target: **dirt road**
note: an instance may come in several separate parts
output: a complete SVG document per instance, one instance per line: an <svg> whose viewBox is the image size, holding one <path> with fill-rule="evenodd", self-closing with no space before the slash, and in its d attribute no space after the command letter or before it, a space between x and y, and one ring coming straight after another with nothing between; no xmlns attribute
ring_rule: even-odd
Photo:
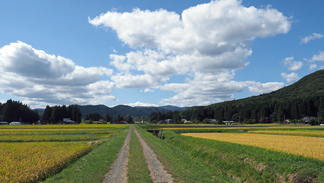
<svg viewBox="0 0 324 183"><path fill-rule="evenodd" d="M127 136L123 146L122 147L118 154L117 158L113 164L110 171L106 174L103 183L127 183L128 158L129 154L130 142L130 137L132 128L130 128L130 129Z"/></svg>
<svg viewBox="0 0 324 183"><path fill-rule="evenodd" d="M155 154L152 150L147 144L141 137L137 131L135 127L132 126L120 151L117 157L117 158L112 166L110 171L107 173L103 182L104 183L127 183L128 160L129 155L130 139L131 141L130 135L132 130L134 129L137 136L142 146L144 155L150 171L150 175L154 183L173 183L172 178L172 176L166 172L163 168L163 166L159 160L157 158Z"/></svg>

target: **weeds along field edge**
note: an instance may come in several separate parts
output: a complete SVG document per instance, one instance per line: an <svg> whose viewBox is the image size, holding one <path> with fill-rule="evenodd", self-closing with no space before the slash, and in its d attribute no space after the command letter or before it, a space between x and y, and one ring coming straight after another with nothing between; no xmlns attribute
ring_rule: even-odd
<svg viewBox="0 0 324 183"><path fill-rule="evenodd" d="M95 148L88 154L82 157L77 161L75 163L71 164L60 172L49 178L44 181L46 183L67 183L65 182L74 183L83 183L81 182L88 183L88 182L95 183L102 183L106 173L110 170L109 169L115 160L117 156L119 151L123 144L126 138L129 128L122 129L120 133L117 133L113 135L106 141L101 145Z"/></svg>
<svg viewBox="0 0 324 183"><path fill-rule="evenodd" d="M251 182L324 182L324 162L319 160L298 155L292 155L287 153L275 151L257 147L238 144L207 139L197 138L179 135L171 130L163 130L164 140L159 139L155 137L156 143L180 149L179 153L187 155L195 159L197 159L214 168L218 172L236 179L240 182L244 181ZM141 127L144 129L147 127L143 126Z"/></svg>

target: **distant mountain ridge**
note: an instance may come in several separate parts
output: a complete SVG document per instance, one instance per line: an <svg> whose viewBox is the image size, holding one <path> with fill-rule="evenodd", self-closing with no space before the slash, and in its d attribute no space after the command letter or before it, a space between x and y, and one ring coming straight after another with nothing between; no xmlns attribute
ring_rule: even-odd
<svg viewBox="0 0 324 183"><path fill-rule="evenodd" d="M110 107L103 105L78 105L78 107L79 107L83 117L87 114L90 113L98 113L102 115L108 114L113 117L115 118L119 115L131 115L132 117L149 116L151 113L156 112L165 113L169 111L182 111L186 109L188 107L180 107L168 105L167 106L153 107L147 107L137 106L133 107L126 105L119 105L114 107Z"/></svg>

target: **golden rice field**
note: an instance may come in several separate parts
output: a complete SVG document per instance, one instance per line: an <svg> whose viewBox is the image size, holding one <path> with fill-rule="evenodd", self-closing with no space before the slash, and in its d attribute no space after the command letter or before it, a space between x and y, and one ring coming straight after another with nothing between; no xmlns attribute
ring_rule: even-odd
<svg viewBox="0 0 324 183"><path fill-rule="evenodd" d="M0 143L1 150L0 159L1 159L0 170L0 182L28 182L39 178L47 174L53 173L57 170L61 168L68 162L80 156L90 150L91 150L92 146L90 143L82 143L56 142L40 142L36 143Z"/></svg>
<svg viewBox="0 0 324 183"><path fill-rule="evenodd" d="M283 135L254 134L246 133L185 133L181 135L215 140L228 142L259 147L273 150L280 151L292 154L303 155L303 156L315 158L324 161L324 138L318 137L293 136Z"/></svg>
<svg viewBox="0 0 324 183"><path fill-rule="evenodd" d="M248 131L248 133L266 134L273 134L288 135L292 135L309 136L315 136L324 137L324 130L257 130L255 131Z"/></svg>
<svg viewBox="0 0 324 183"><path fill-rule="evenodd" d="M316 127L312 126L299 125L293 126L285 126L281 125L275 126L251 126L246 125L238 126L226 126L222 125L204 126L195 126L185 125L187 126L173 127L160 127L160 129L167 130L177 130L200 129L204 129L208 130L213 129L243 129L252 130L271 129L276 129L280 130L280 129L284 130L291 129L313 129ZM324 130L324 126L317 126L316 129Z"/></svg>
<svg viewBox="0 0 324 183"><path fill-rule="evenodd" d="M129 125L27 125L11 126L7 125L5 126L0 126L0 157L1 161L0 166L0 182L33 182L44 179L50 174L58 172L68 164L83 155L91 151L98 142L108 138L111 134L115 134Z"/></svg>

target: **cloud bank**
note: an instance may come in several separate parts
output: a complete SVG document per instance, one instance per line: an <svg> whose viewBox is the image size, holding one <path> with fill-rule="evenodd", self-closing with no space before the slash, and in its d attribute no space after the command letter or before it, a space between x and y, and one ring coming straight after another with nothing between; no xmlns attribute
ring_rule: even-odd
<svg viewBox="0 0 324 183"><path fill-rule="evenodd" d="M235 71L246 67L249 63L245 61L252 53L251 42L257 38L263 38L287 33L291 27L289 19L280 12L270 6L264 8L244 7L239 0L218 0L188 8L180 14L161 9L155 11L135 9L131 12L121 12L109 11L93 18L88 18L89 23L95 26L112 29L123 43L129 46L132 50L126 54L120 55L114 54L110 55L111 63L119 72L111 77L118 88L137 88L144 87L176 92L173 97L162 99L160 103L164 105L169 104L182 106L205 105L217 101L233 99L233 93L240 92L249 86L254 91L264 92L273 90L279 87L265 87L272 84L282 87L282 83L276 83L262 84L250 81L242 82L234 81ZM185 76L186 80L181 83L171 83L170 78L177 75ZM301 65L291 66L292 70L297 69ZM262 85L263 90L252 88L260 88Z"/></svg>

